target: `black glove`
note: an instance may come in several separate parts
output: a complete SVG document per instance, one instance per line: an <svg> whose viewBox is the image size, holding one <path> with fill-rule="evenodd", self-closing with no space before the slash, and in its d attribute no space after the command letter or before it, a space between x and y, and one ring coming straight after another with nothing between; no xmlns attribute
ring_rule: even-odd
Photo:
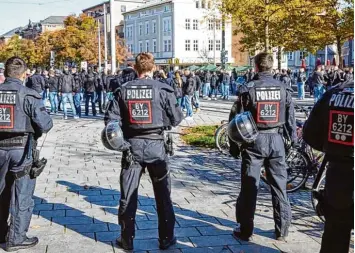
<svg viewBox="0 0 355 253"><path fill-rule="evenodd" d="M123 152L121 166L122 164L122 169L128 169L133 163L134 162L134 158L130 150L129 149Z"/></svg>
<svg viewBox="0 0 355 253"><path fill-rule="evenodd" d="M230 140L229 139L230 146L229 151L230 155L236 159L241 159L241 149L239 145Z"/></svg>

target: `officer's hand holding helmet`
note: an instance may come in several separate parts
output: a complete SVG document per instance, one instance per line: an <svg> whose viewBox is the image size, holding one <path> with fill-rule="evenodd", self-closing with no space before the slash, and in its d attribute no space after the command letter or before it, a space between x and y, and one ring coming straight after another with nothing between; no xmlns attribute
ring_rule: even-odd
<svg viewBox="0 0 355 253"><path fill-rule="evenodd" d="M250 112L249 111L239 114L237 114L229 123L227 132L230 139L235 142L239 144L248 143L253 143L258 135L258 130L254 120Z"/></svg>
<svg viewBox="0 0 355 253"><path fill-rule="evenodd" d="M120 126L118 121L110 121L101 132L101 139L104 146L108 149L122 152L128 150L130 146L130 144L124 140L123 133Z"/></svg>

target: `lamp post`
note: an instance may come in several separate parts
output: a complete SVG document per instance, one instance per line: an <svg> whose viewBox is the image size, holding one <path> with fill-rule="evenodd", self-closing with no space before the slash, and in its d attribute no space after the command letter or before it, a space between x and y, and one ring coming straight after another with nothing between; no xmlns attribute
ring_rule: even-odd
<svg viewBox="0 0 355 253"><path fill-rule="evenodd" d="M112 73L115 73L116 71L116 38L114 20L115 22L114 0L110 0L110 21L111 29L110 27L111 35L111 69Z"/></svg>

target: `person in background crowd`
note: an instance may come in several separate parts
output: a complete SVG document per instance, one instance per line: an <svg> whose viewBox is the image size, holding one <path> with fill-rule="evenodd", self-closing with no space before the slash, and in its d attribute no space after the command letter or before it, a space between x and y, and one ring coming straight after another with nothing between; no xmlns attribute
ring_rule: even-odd
<svg viewBox="0 0 355 253"><path fill-rule="evenodd" d="M29 78L28 79L26 85L26 87L30 88L34 90L39 93L42 97L43 98L43 93L45 89L45 82L44 77L40 74L42 73L42 69L39 67L38 67L35 72L36 73ZM43 99L42 100L43 103Z"/></svg>
<svg viewBox="0 0 355 253"><path fill-rule="evenodd" d="M94 69L94 73L96 81L96 87L95 91L96 95L96 102L98 102L99 108L99 112L100 114L104 114L103 110L102 112L103 98L103 85L101 77L97 67L95 65Z"/></svg>
<svg viewBox="0 0 355 253"><path fill-rule="evenodd" d="M195 86L194 93L192 101L193 106L196 108L196 113L200 111L200 106L199 95L202 82L201 81L200 77L193 72L191 72L193 79L194 77L195 82Z"/></svg>
<svg viewBox="0 0 355 253"><path fill-rule="evenodd" d="M84 89L85 105L85 116L88 116L89 114L89 102L91 102L92 109L92 113L94 117L97 115L95 103L96 105L96 93L95 93L97 85L97 80L93 71L91 67L89 67L88 70L88 72L84 79L83 84Z"/></svg>
<svg viewBox="0 0 355 253"><path fill-rule="evenodd" d="M58 91L57 95L58 99L57 97L58 101L58 111L63 111L61 105L62 107L62 98L59 93L59 80L62 76L62 72L58 69L56 70L55 71L55 75L58 79Z"/></svg>
<svg viewBox="0 0 355 253"><path fill-rule="evenodd" d="M82 92L81 94L82 88L82 83L81 74L77 72L77 69L75 65L72 69L72 73L74 80L74 86L73 90L74 94L73 100L74 98L74 104L76 111L77 115L80 119L81 115L81 108Z"/></svg>
<svg viewBox="0 0 355 253"><path fill-rule="evenodd" d="M160 82L164 83L170 86L172 86L172 79L168 78L165 73L165 71L161 69L162 70L157 71L156 73L155 80L159 81Z"/></svg>
<svg viewBox="0 0 355 253"><path fill-rule="evenodd" d="M281 77L281 74L279 69L275 69L274 75L273 78L279 81L280 81Z"/></svg>
<svg viewBox="0 0 355 253"><path fill-rule="evenodd" d="M347 68L347 70L345 72L345 81L352 80L354 79L353 70L352 66L351 68Z"/></svg>
<svg viewBox="0 0 355 253"><path fill-rule="evenodd" d="M5 82L4 69L3 65L1 65L0 68L0 84L4 83Z"/></svg>
<svg viewBox="0 0 355 253"><path fill-rule="evenodd" d="M107 84L107 79L108 75L107 70L103 70L105 71L102 71L101 75L100 79L101 77L102 89L103 89L102 92L102 106L104 109L107 103L107 88L106 90Z"/></svg>
<svg viewBox="0 0 355 253"><path fill-rule="evenodd" d="M174 93L177 99L177 103L180 107L182 104L183 93L182 90L183 82L181 77L178 71L176 71L175 74L175 78L173 80L173 85Z"/></svg>
<svg viewBox="0 0 355 253"><path fill-rule="evenodd" d="M73 94L75 87L75 83L74 78L69 71L69 67L64 65L64 69L63 74L59 80L59 94L62 98L62 103L64 114L64 120L68 119L68 116L66 104L68 101L71 107L74 119L78 119L78 118L74 104L73 98Z"/></svg>
<svg viewBox="0 0 355 253"><path fill-rule="evenodd" d="M109 89L110 92L113 92L123 84L122 71L118 69L116 72L116 75L110 80Z"/></svg>
<svg viewBox="0 0 355 253"><path fill-rule="evenodd" d="M45 85L43 93L42 98L44 105L46 105L46 101L49 97L47 82L47 81L49 77L49 72L47 70L43 70L42 75L45 81Z"/></svg>
<svg viewBox="0 0 355 253"><path fill-rule="evenodd" d="M305 83L307 79L306 75L304 71L304 68L300 68L299 72L297 76L297 81L298 95L298 99L302 100L305 99Z"/></svg>
<svg viewBox="0 0 355 253"><path fill-rule="evenodd" d="M315 102L317 102L322 96L325 91L324 86L325 84L326 86L326 82L325 82L323 73L321 70L322 67L319 65L318 67L317 65L316 71L313 73L312 80L313 85L314 89L314 94Z"/></svg>
<svg viewBox="0 0 355 253"><path fill-rule="evenodd" d="M217 72L213 72L211 76L211 89L209 95L209 100L214 99L212 100L217 100L218 87L217 89L217 87L218 77L216 73Z"/></svg>
<svg viewBox="0 0 355 253"><path fill-rule="evenodd" d="M132 62L128 62L127 64L127 68L125 68L122 72L122 78L121 85L122 85L127 82L130 81L137 79L137 74L133 67L133 63Z"/></svg>
<svg viewBox="0 0 355 253"><path fill-rule="evenodd" d="M344 79L342 77L341 72L338 67L339 66L335 66L334 69L334 76L332 80L333 80L332 85L333 86L334 86L344 81Z"/></svg>
<svg viewBox="0 0 355 253"><path fill-rule="evenodd" d="M54 70L50 70L49 73L49 77L47 81L47 85L49 90L49 97L51 108L51 113L57 114L58 110L58 94L59 82L59 78L55 75L55 71Z"/></svg>
<svg viewBox="0 0 355 253"><path fill-rule="evenodd" d="M208 100L209 96L211 89L211 73L208 71L206 71L204 78L203 94L203 98Z"/></svg>
<svg viewBox="0 0 355 253"><path fill-rule="evenodd" d="M184 73L184 77L182 78L183 82L183 89L184 102L183 100L184 105L186 108L186 120L193 120L192 100L195 91L196 83L195 79L191 73L190 70L185 70Z"/></svg>
<svg viewBox="0 0 355 253"><path fill-rule="evenodd" d="M236 95L237 93L237 82L238 76L235 68L234 68L231 74L231 83L232 91L232 95Z"/></svg>
<svg viewBox="0 0 355 253"><path fill-rule="evenodd" d="M282 69L281 78L280 76L280 81L284 83L287 87L291 88L292 82L291 84L291 79L287 73L287 70L286 69Z"/></svg>
<svg viewBox="0 0 355 253"><path fill-rule="evenodd" d="M324 74L324 79L326 83L326 87L327 89L331 87L332 83L332 82L334 75L332 68L327 67Z"/></svg>
<svg viewBox="0 0 355 253"><path fill-rule="evenodd" d="M224 71L223 78L223 88L224 86L223 91L224 91L222 95L223 100L229 100L230 88L230 79L231 81L229 73L226 71Z"/></svg>
<svg viewBox="0 0 355 253"><path fill-rule="evenodd" d="M110 70L108 70L107 73L104 83L104 89L106 92L106 99L105 108L107 108L108 102L112 100L113 99L112 94L112 90L111 92L110 87L111 79L112 81L115 77L112 75L112 71Z"/></svg>

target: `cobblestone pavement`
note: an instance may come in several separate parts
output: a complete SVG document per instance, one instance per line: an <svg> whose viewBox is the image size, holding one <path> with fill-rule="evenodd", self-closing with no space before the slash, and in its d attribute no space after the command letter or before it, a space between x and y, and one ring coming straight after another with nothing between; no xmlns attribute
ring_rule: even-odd
<svg viewBox="0 0 355 253"><path fill-rule="evenodd" d="M39 245L29 250L18 252L35 253L56 253L71 252L90 253L123 252L114 242L120 233L117 218L119 198L120 153L105 150L99 138L103 123L101 118L90 119L70 120L65 121L56 116L54 121L55 125L51 132L41 140L42 144L41 156L46 157L49 161L45 171L38 179L35 194L35 206L28 236L37 236L41 239ZM289 196L293 205L293 220L287 244L273 240L273 224L270 194L266 188L261 186L255 218L255 237L253 242L245 242L236 240L230 235L235 224L235 201L240 188L240 174L238 161L222 156L215 150L202 150L178 144L176 155L171 159L172 195L177 219L175 232L178 239L177 245L167 252L181 252L185 253L196 252L274 253L279 252L315 253L319 250L323 226L316 217L310 202L310 192L302 191ZM145 173L141 180L139 192L139 203L136 224L135 252L159 252L158 245L157 219L153 191L149 177ZM212 122L217 122L221 119L207 115L200 119L206 122L208 116Z"/></svg>

